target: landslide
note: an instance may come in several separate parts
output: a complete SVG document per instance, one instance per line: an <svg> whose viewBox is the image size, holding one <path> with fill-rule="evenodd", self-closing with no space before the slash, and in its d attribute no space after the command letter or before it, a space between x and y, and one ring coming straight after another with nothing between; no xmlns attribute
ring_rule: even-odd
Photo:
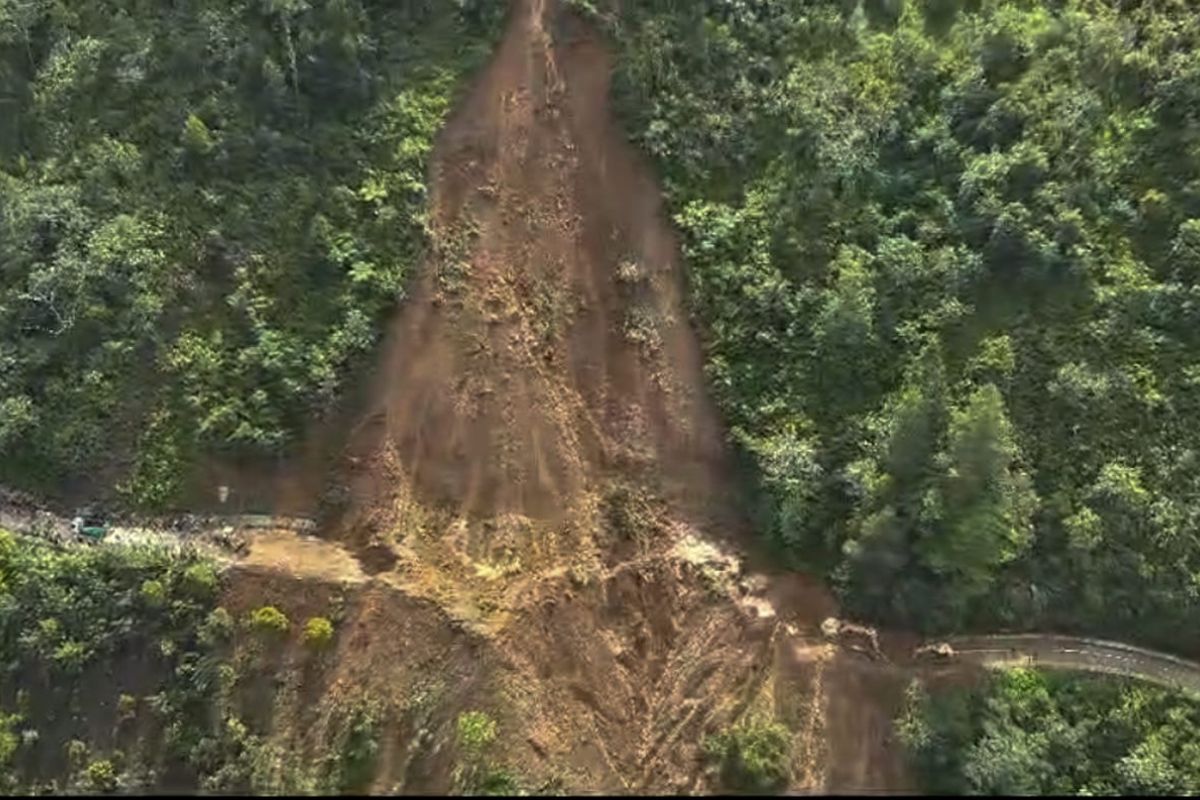
<svg viewBox="0 0 1200 800"><path fill-rule="evenodd" d="M284 656L262 720L283 751L318 752L331 711L358 695L388 710L373 790L444 791L456 788L455 720L465 711L482 708L500 724L493 757L530 785L576 792L696 792L720 788L714 773L701 767L702 740L739 719L770 716L790 728L792 789L814 791L902 789L908 786L889 729L904 685L895 674L823 642L818 625L837 609L821 586L799 575L777 574L751 555L719 421L705 392L701 356L683 301L679 252L653 177L613 121L608 102L611 56L596 31L556 0L514 0L503 42L440 136L434 156L429 227L434 247L410 296L391 324L367 401L322 495L321 530L359 560L366 579L346 584L336 650L300 687L303 658ZM240 612L270 602L294 618L320 612L318 578L267 569L287 547L234 568L226 604Z"/></svg>
<svg viewBox="0 0 1200 800"><path fill-rule="evenodd" d="M435 154L430 224L435 253L389 333L369 404L351 439L345 478L349 501L341 527L344 538L387 536L388 512L405 499L447 510L464 519L496 518L509 514L556 522L570 517L614 474L651 483L690 514L722 506L728 484L720 426L704 392L699 351L681 303L677 243L663 219L656 185L612 123L607 101L610 57L590 31L552 2L515 2L510 28L493 61L443 131Z"/></svg>

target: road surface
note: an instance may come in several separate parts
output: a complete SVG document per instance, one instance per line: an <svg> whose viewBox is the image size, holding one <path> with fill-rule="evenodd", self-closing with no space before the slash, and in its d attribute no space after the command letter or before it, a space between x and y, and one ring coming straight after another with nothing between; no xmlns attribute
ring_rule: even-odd
<svg viewBox="0 0 1200 800"><path fill-rule="evenodd" d="M102 540L102 544L153 544L171 549L197 548L215 553L228 549L239 550L260 533L290 531L308 540L315 529L313 520L294 517L279 517L262 514L243 514L220 516L185 515L166 518L137 517L110 519L108 532ZM38 506L28 498L0 487L0 529L49 541L61 546L81 546L86 544L73 534L70 520Z"/></svg>
<svg viewBox="0 0 1200 800"><path fill-rule="evenodd" d="M1024 666L1054 669L1066 669L1129 676L1167 687L1200 695L1200 664L1167 654L1116 642L1055 635L1025 634L949 638L946 642L954 648L957 660L973 662L989 668Z"/></svg>
<svg viewBox="0 0 1200 800"><path fill-rule="evenodd" d="M1128 676L1200 696L1200 664L1178 657L1117 642L1046 634L1014 634L1004 635L955 637L944 640L954 649L954 656L943 664L974 663L991 669L1021 666L1072 670ZM171 519L139 519L128 524L115 523L104 541L110 543L151 542L170 547L198 546L205 550L228 547L232 532L244 541L262 539L263 551L271 550L276 560L304 562L304 558L285 559L266 545L277 544L269 532L291 531L302 535L294 541L288 540L283 550L309 556L316 552L315 562L331 559L337 546L309 537L315 527L312 520L264 515L241 515L233 516L188 516ZM69 545L80 543L71 533L70 521L47 511L0 487L0 528Z"/></svg>

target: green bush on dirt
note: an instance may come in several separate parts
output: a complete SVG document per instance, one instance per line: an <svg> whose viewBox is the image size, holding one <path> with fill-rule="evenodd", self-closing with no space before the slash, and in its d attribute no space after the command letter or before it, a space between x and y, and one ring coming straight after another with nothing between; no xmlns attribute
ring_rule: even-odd
<svg viewBox="0 0 1200 800"><path fill-rule="evenodd" d="M134 719L137 713L138 701L136 697L127 693L122 693L118 696L117 707L118 721L128 721Z"/></svg>
<svg viewBox="0 0 1200 800"><path fill-rule="evenodd" d="M84 772L84 782L86 787L94 792L109 793L114 792L118 787L117 773L112 761L105 759L98 759L89 763Z"/></svg>
<svg viewBox="0 0 1200 800"><path fill-rule="evenodd" d="M455 770L455 782L462 794L470 796L512 796L526 794L524 782L516 772L491 757L488 753L497 739L498 727L496 720L484 711L474 710L461 713L457 719L457 738L460 750L460 758Z"/></svg>
<svg viewBox="0 0 1200 800"><path fill-rule="evenodd" d="M468 711L460 714L457 720L458 741L465 751L472 754L482 753L495 739L497 734L497 725L495 720L484 711Z"/></svg>
<svg viewBox="0 0 1200 800"><path fill-rule="evenodd" d="M247 625L253 630L261 633L278 636L286 634L290 627L290 622L285 614L276 607L267 605L257 608L247 616Z"/></svg>
<svg viewBox="0 0 1200 800"><path fill-rule="evenodd" d="M726 788L739 791L756 792L769 792L777 790L787 783L789 775L789 755L791 740L789 731L778 723L766 721L749 721L740 723L706 739L704 749L707 757L718 765L721 779Z"/></svg>
<svg viewBox="0 0 1200 800"><path fill-rule="evenodd" d="M363 790L373 778L380 745L379 741L381 717L375 704L364 698L352 705L346 714L345 727L341 735L332 772L332 785L342 792Z"/></svg>
<svg viewBox="0 0 1200 800"><path fill-rule="evenodd" d="M326 617L312 617L306 621L303 633L303 641L310 648L317 651L327 649L332 642L334 634L333 624Z"/></svg>

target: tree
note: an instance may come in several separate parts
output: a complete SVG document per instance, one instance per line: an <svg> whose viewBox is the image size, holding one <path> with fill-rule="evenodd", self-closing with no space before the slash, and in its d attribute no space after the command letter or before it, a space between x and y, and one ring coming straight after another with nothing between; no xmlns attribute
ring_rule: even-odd
<svg viewBox="0 0 1200 800"><path fill-rule="evenodd" d="M718 764L722 780L727 788L754 793L775 792L788 781L789 774L789 757L791 738L786 728L774 721L750 720L733 726L706 740L704 746L706 754Z"/></svg>
<svg viewBox="0 0 1200 800"><path fill-rule="evenodd" d="M902 737L926 791L957 794L1059 795L1184 794L1194 791L1200 779L1194 756L1199 743L1194 725L1200 706L1193 699L1156 687L1118 678L1014 669L994 673L976 687L944 687L934 692L912 691L899 724L901 732L919 731L921 735Z"/></svg>
<svg viewBox="0 0 1200 800"><path fill-rule="evenodd" d="M303 634L303 640L305 644L314 650L324 650L331 644L334 633L332 624L326 617L312 617L306 621Z"/></svg>
<svg viewBox="0 0 1200 800"><path fill-rule="evenodd" d="M944 516L937 531L921 538L917 545L923 561L934 571L951 579L956 584L955 593L969 599L984 594L994 580L996 569L1022 555L1030 545L1032 516L1037 503L1028 479L1016 466L1017 451L1001 394L995 386L988 384L976 391L965 407L952 415L949 437L948 469L937 502Z"/></svg>

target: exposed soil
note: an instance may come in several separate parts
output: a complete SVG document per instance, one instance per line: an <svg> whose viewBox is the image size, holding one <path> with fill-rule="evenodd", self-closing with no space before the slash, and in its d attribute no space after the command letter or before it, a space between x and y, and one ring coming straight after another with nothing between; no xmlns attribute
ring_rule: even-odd
<svg viewBox="0 0 1200 800"><path fill-rule="evenodd" d="M652 481L689 511L706 508L728 485L720 424L704 392L700 355L681 302L678 249L661 213L658 191L630 146L612 123L607 100L611 63L603 46L574 16L559 13L552 0L521 0L515 4L510 29L494 59L447 125L435 152L431 220L436 253L389 331L370 403L350 443L346 480L352 489L347 530L364 524L399 495L473 519L515 514L538 520L560 520L614 471Z"/></svg>
<svg viewBox="0 0 1200 800"><path fill-rule="evenodd" d="M250 567L261 566L283 571L295 576L308 579L356 583L367 579L360 563L344 550L323 540L312 537L301 536L285 531L267 531L254 536L243 564Z"/></svg>
<svg viewBox="0 0 1200 800"><path fill-rule="evenodd" d="M600 36L556 0L514 0L505 40L441 134L434 156L430 223L435 247L410 296L391 324L363 409L324 488L323 547L258 536L248 559L235 569L227 604L239 611L270 601L295 619L341 604L336 650L316 664L294 640L275 666L279 681L263 693L261 717L279 743L296 752L314 752L346 698L364 695L389 709L376 791L444 791L453 787L453 721L462 710L484 708L500 722L499 758L531 782L571 792L706 791L717 787L700 757L703 737L746 715L769 712L793 729L794 790L849 791L907 787L889 731L905 680L857 662L821 639L820 622L837 608L821 584L798 574L772 573L748 557L749 538L724 445L725 434L705 390L701 354L683 302L679 251L652 174L613 121L608 102L611 58ZM321 493L310 479L295 479L273 507L298 514ZM298 469L310 473L321 458L311 454Z"/></svg>

